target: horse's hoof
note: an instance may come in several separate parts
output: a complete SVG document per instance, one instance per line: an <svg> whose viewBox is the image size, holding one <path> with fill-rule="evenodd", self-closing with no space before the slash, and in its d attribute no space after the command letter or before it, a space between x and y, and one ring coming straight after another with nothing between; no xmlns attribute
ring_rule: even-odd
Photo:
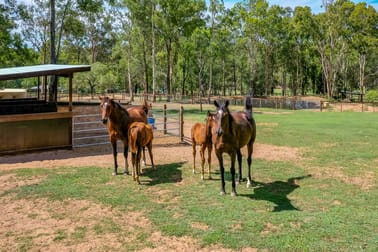
<svg viewBox="0 0 378 252"><path fill-rule="evenodd" d="M207 178L210 180L212 180L212 177L210 176Z"/></svg>
<svg viewBox="0 0 378 252"><path fill-rule="evenodd" d="M112 172L112 175L115 176L118 174L116 172Z"/></svg>
<svg viewBox="0 0 378 252"><path fill-rule="evenodd" d="M220 194L222 196L226 194L225 191L221 191Z"/></svg>
<svg viewBox="0 0 378 252"><path fill-rule="evenodd" d="M235 192L231 192L231 196L233 197L237 196L237 193Z"/></svg>
<svg viewBox="0 0 378 252"><path fill-rule="evenodd" d="M201 180L204 180L204 176L202 174L201 176Z"/></svg>

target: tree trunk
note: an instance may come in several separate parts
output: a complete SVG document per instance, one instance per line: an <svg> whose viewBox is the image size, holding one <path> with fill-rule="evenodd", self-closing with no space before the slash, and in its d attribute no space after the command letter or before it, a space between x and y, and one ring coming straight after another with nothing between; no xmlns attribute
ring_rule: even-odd
<svg viewBox="0 0 378 252"><path fill-rule="evenodd" d="M365 74L366 56L366 55L362 53L359 58L359 79L360 97L360 101L362 104L363 100L363 95L365 86L364 84Z"/></svg>
<svg viewBox="0 0 378 252"><path fill-rule="evenodd" d="M55 0L50 0L50 63L52 64L56 64L56 60L55 41ZM50 81L49 90L49 102L55 102L57 94L56 95L57 87L57 78L56 76L52 76Z"/></svg>
<svg viewBox="0 0 378 252"><path fill-rule="evenodd" d="M155 56L155 39L154 20L154 15L155 7L152 1L152 5L151 22L151 27L152 35L151 33L152 39L152 46L151 50L152 50L151 54L152 72L152 88L153 102L156 102L156 75Z"/></svg>
<svg viewBox="0 0 378 252"><path fill-rule="evenodd" d="M167 102L170 102L171 86L171 74L172 66L171 57L172 47L170 39L169 38L166 42L167 60L167 73L166 80L167 98Z"/></svg>

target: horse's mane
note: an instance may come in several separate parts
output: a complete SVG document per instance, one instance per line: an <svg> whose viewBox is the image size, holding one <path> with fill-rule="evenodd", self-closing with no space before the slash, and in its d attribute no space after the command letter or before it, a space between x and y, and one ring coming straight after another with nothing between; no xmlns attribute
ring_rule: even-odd
<svg viewBox="0 0 378 252"><path fill-rule="evenodd" d="M226 109L228 114L227 116L229 127L229 132L233 133L231 132L233 132L232 129L232 123L234 120L233 116L231 114L230 109L229 111L228 106Z"/></svg>

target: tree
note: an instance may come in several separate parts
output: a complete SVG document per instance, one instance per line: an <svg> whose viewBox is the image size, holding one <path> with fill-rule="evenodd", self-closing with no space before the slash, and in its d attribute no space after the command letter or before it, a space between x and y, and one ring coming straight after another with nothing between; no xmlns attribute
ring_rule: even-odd
<svg viewBox="0 0 378 252"><path fill-rule="evenodd" d="M178 58L177 56L179 47L179 38L182 36L190 36L196 27L200 26L204 22L201 18L202 11L206 10L205 2L202 0L190 0L186 1L176 0L165 0L160 2L159 0L156 11L157 17L156 21L157 31L163 38L166 51L166 87L168 94L167 100L170 100L172 76L173 76L173 70ZM173 51L175 47L176 51Z"/></svg>
<svg viewBox="0 0 378 252"><path fill-rule="evenodd" d="M378 39L378 15L376 10L371 6L366 6L366 3L358 3L353 10L349 18L352 29L351 33L352 35L351 42L354 49L358 52L359 58L359 78L360 100L362 103L362 94L365 93L365 81L367 57L374 54L372 50L377 49ZM375 71L375 75L378 75L378 67L372 71Z"/></svg>

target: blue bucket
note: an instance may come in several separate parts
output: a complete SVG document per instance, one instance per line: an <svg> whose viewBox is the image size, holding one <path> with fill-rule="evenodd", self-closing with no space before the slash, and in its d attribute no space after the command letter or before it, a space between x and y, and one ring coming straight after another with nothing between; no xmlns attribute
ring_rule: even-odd
<svg viewBox="0 0 378 252"><path fill-rule="evenodd" d="M149 124L154 128L152 129L156 129L155 126L155 118L151 117L148 117L147 120L148 124Z"/></svg>

